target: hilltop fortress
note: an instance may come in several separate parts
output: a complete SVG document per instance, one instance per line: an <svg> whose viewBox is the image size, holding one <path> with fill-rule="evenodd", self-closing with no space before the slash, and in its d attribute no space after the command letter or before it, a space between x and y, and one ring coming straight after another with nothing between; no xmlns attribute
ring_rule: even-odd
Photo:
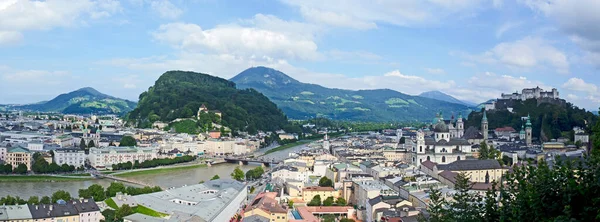
<svg viewBox="0 0 600 222"><path fill-rule="evenodd" d="M521 91L521 93L517 92L509 94L502 93L500 98L495 101L490 102L484 105L486 110L492 110L497 109L504 110L506 109L511 110L514 104L524 101L532 99L536 100L538 105L545 103L549 103L564 106L566 105L566 101L560 98L558 90L554 88L550 91L545 91L539 87L533 88L526 88Z"/></svg>

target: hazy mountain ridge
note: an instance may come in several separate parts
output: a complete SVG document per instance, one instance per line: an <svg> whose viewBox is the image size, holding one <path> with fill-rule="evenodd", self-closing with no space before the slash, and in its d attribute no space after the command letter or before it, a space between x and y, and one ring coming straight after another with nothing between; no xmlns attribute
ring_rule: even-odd
<svg viewBox="0 0 600 222"><path fill-rule="evenodd" d="M418 96L427 98L434 99L447 102L459 104L471 107L475 107L478 105L475 103L471 102L457 99L454 97L445 93L435 90L437 91L432 91L424 92L418 95Z"/></svg>
<svg viewBox="0 0 600 222"><path fill-rule="evenodd" d="M230 79L236 83L238 88L253 88L262 93L270 99L292 119L305 119L315 117L326 117L341 120L366 121L405 121L428 120L434 117L436 112L453 113L461 112L466 115L470 110L468 106L417 96L412 96L388 89L364 90L348 90L327 88L319 85L300 82L279 71L265 67L251 67Z"/></svg>
<svg viewBox="0 0 600 222"><path fill-rule="evenodd" d="M100 114L123 114L128 112L135 108L136 104L135 102L118 98L101 93L93 88L89 87L85 87L68 93L61 94L49 101L17 106L11 108L35 111L46 112L57 112L71 114L87 114L91 113Z"/></svg>

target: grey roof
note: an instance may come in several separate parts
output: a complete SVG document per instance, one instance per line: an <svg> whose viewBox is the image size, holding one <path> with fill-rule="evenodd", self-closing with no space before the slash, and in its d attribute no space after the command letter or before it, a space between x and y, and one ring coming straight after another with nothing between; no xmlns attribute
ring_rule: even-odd
<svg viewBox="0 0 600 222"><path fill-rule="evenodd" d="M90 199L78 200L75 201L75 207L79 213L84 213L91 212L100 211L99 207L97 205L91 197Z"/></svg>
<svg viewBox="0 0 600 222"><path fill-rule="evenodd" d="M439 123L435 125L433 130L435 131L433 132L440 133L448 133L449 131L449 129L445 122L439 122Z"/></svg>
<svg viewBox="0 0 600 222"><path fill-rule="evenodd" d="M369 200L370 205L372 206L378 203L383 202L384 202L390 205L395 205L400 202L406 200L398 196L381 196L381 195Z"/></svg>
<svg viewBox="0 0 600 222"><path fill-rule="evenodd" d="M137 213L124 217L124 219L129 221L136 222L163 222L167 221L166 219L154 217L138 213Z"/></svg>
<svg viewBox="0 0 600 222"><path fill-rule="evenodd" d="M218 179L199 184L172 189L159 192L134 196L135 201L137 201L138 205L142 205L162 213L173 214L176 210L185 214L196 215L207 221L211 221L241 193L247 187L243 183L230 179ZM188 205L171 202L175 200L180 200L194 203L194 205Z"/></svg>
<svg viewBox="0 0 600 222"><path fill-rule="evenodd" d="M269 218L266 218L262 216L258 215L251 215L251 216L243 218L242 222L268 222L270 221Z"/></svg>
<svg viewBox="0 0 600 222"><path fill-rule="evenodd" d="M497 160L459 160L449 164L443 165L438 165L438 169L441 170L454 171L477 170L496 169L500 169L502 168Z"/></svg>
<svg viewBox="0 0 600 222"><path fill-rule="evenodd" d="M32 215L27 205L12 205L8 206L0 206L0 212L6 212L6 218L9 220L16 220L31 219ZM1 220L2 216L0 216Z"/></svg>
<svg viewBox="0 0 600 222"><path fill-rule="evenodd" d="M482 139L484 138L480 131L476 128L472 126L468 128L467 129L465 132L463 137L466 139Z"/></svg>
<svg viewBox="0 0 600 222"><path fill-rule="evenodd" d="M47 218L60 217L72 215L78 215L79 213L75 207L72 201L67 201L62 204L58 204L46 205L48 204L30 205L28 206L31 213L33 219L40 219Z"/></svg>
<svg viewBox="0 0 600 222"><path fill-rule="evenodd" d="M450 141L443 139L442 139L437 142L436 142L434 138L428 137L426 138L425 139L425 143L426 145L441 146L453 146L460 145L458 146L467 145L471 145L467 140L460 138L454 138L450 139Z"/></svg>

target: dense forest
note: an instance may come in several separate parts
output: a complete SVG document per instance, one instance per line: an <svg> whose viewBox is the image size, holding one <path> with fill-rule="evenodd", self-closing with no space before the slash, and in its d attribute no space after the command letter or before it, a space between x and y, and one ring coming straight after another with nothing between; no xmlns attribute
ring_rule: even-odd
<svg viewBox="0 0 600 222"><path fill-rule="evenodd" d="M283 128L287 123L287 117L267 97L252 89L238 90L233 82L220 78L200 73L180 71L168 71L157 80L154 85L140 95L138 106L126 116L130 122L135 124L139 127L148 128L155 121L169 122L178 118L195 118L198 109L203 103L211 111L218 110L222 112L222 118L221 123L235 131L246 131L253 133L259 130L275 130Z"/></svg>
<svg viewBox="0 0 600 222"><path fill-rule="evenodd" d="M530 115L533 129L533 137L539 138L543 141L564 137L572 139L572 129L576 126L583 127L589 132L591 126L596 123L598 117L591 112L579 108L570 103L563 106L545 103L538 106L536 100L528 100L514 105L512 113L506 110L496 110L488 111L487 114L490 130L501 127L509 126L519 131L524 123L521 118ZM465 124L466 128L473 126L479 128L481 124L482 111L471 112Z"/></svg>

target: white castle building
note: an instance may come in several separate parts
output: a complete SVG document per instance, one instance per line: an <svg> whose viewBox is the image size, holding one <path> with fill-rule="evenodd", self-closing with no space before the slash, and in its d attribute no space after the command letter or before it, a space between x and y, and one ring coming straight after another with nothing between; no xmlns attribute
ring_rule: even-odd
<svg viewBox="0 0 600 222"><path fill-rule="evenodd" d="M538 86L539 87L533 88L529 88L523 89L521 93L516 92L511 94L504 94L504 92L501 96L501 99L524 100L531 99L547 98L554 99L559 99L559 93L556 88L554 88L550 91L545 91Z"/></svg>

